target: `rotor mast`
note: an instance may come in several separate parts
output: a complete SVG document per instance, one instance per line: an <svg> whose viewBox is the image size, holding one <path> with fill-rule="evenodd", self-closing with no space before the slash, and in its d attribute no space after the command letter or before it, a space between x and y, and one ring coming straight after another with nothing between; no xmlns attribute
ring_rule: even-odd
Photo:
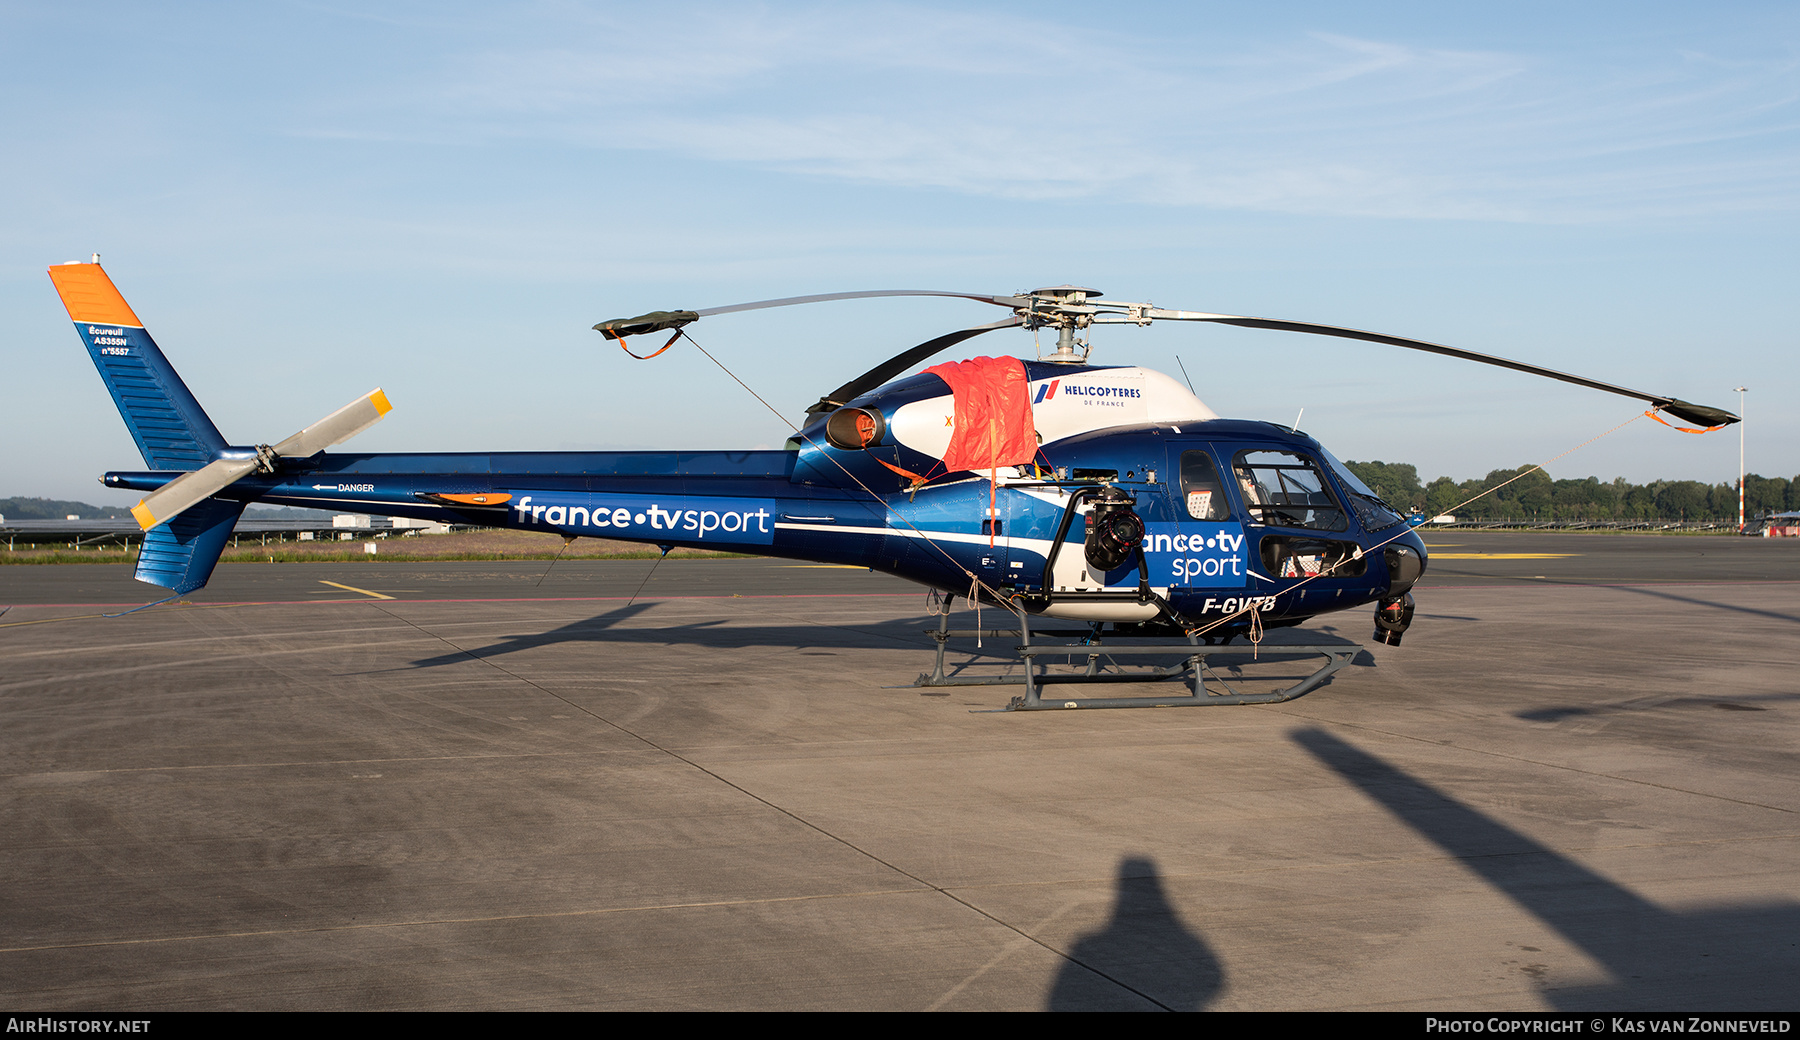
<svg viewBox="0 0 1800 1040"><path fill-rule="evenodd" d="M1016 308L1025 326L1033 331L1046 327L1055 328L1058 334L1054 351L1046 356L1040 352L1039 361L1062 364L1085 364L1091 351L1090 340L1077 337L1077 332L1088 330L1101 308L1088 302L1103 295L1099 290L1068 285L1036 289L1021 296L1023 303Z"/></svg>

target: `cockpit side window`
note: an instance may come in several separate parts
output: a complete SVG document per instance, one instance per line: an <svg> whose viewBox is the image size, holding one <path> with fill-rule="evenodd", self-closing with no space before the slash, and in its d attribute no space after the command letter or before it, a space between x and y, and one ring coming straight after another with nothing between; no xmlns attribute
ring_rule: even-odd
<svg viewBox="0 0 1800 1040"><path fill-rule="evenodd" d="M1181 489L1187 517L1197 520L1221 521L1230 519L1230 510L1211 454L1203 450L1189 450L1182 453L1180 467Z"/></svg>
<svg viewBox="0 0 1800 1040"><path fill-rule="evenodd" d="M1263 450L1247 450L1237 454L1234 470L1252 519L1266 525L1329 531L1348 530L1347 517L1315 460L1297 453Z"/></svg>

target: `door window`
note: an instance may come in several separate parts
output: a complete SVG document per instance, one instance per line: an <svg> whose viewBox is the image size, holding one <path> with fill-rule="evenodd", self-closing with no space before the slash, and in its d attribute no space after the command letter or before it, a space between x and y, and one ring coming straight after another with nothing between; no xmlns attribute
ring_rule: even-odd
<svg viewBox="0 0 1800 1040"><path fill-rule="evenodd" d="M1211 455L1203 450L1190 450L1182 452L1180 464L1180 482L1186 517L1203 521L1222 521L1230 519L1230 508L1224 497L1224 489Z"/></svg>

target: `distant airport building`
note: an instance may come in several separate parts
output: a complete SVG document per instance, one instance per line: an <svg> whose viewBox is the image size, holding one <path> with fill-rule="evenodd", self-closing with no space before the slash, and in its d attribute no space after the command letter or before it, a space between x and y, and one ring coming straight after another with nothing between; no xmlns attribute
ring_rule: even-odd
<svg viewBox="0 0 1800 1040"><path fill-rule="evenodd" d="M332 517L333 528L379 531L378 537L383 537L387 531L400 531L409 533L430 534L449 533L451 525L433 521L401 517L388 517L357 514L339 514ZM341 531L338 538L347 539L355 536L347 531Z"/></svg>
<svg viewBox="0 0 1800 1040"><path fill-rule="evenodd" d="M1771 514L1764 523L1762 532L1765 537L1800 537L1800 511Z"/></svg>

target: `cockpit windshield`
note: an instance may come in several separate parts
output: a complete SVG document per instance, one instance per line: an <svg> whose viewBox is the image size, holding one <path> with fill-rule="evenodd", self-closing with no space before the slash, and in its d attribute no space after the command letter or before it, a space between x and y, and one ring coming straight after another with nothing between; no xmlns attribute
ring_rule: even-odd
<svg viewBox="0 0 1800 1040"><path fill-rule="evenodd" d="M1268 450L1247 450L1237 454L1234 469L1248 510L1255 521L1273 526L1331 531L1348 530L1347 518L1315 461L1299 453Z"/></svg>
<svg viewBox="0 0 1800 1040"><path fill-rule="evenodd" d="M1372 532L1384 529L1403 522L1403 518L1362 481L1340 460L1328 450L1321 448L1321 453L1329 464L1347 493L1352 507L1365 530Z"/></svg>

